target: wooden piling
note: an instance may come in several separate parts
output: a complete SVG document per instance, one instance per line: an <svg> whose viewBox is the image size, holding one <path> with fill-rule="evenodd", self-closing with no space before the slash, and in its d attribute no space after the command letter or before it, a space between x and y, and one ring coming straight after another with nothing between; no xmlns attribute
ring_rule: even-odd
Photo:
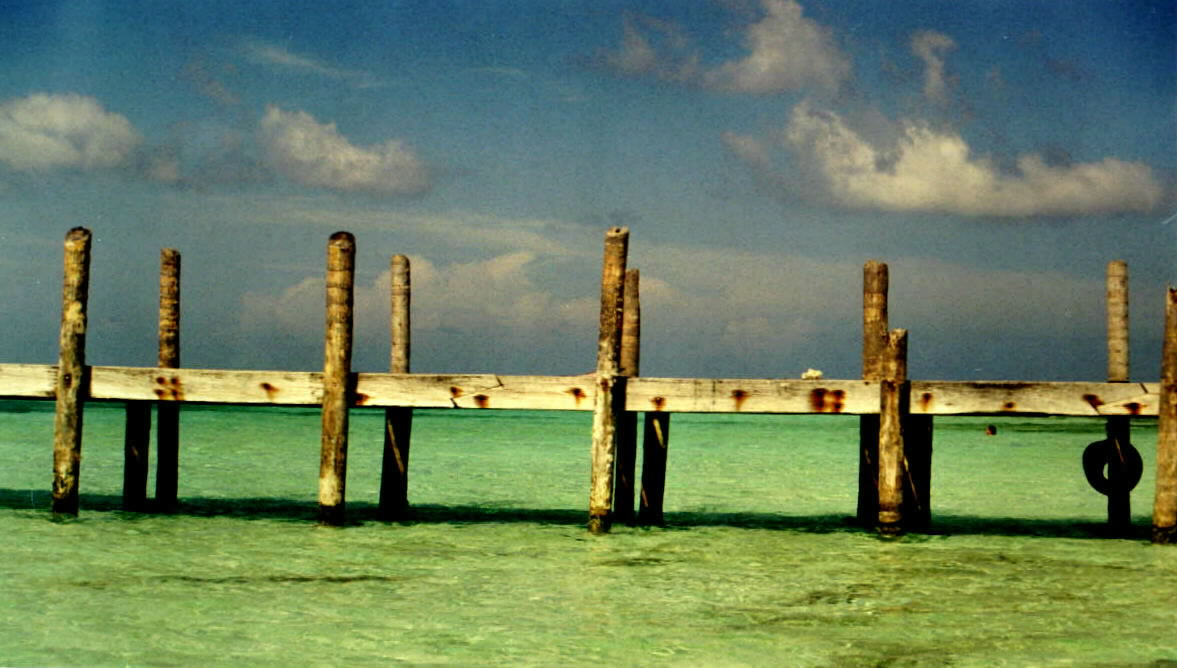
<svg viewBox="0 0 1177 668"><path fill-rule="evenodd" d="M1158 440L1156 462L1155 495L1152 529L1152 542L1160 544L1177 544L1177 289L1170 288L1167 293L1160 390L1160 400L1158 408Z"/></svg>
<svg viewBox="0 0 1177 668"><path fill-rule="evenodd" d="M158 346L158 367L166 369L180 367L180 283L181 257L178 250L170 248L161 249L160 260ZM165 396L156 406L157 424L157 453L155 501L157 512L173 512L178 504L179 446L179 418L180 404L171 397Z"/></svg>
<svg viewBox="0 0 1177 668"><path fill-rule="evenodd" d="M629 230L623 227L613 227L606 231L601 286L601 302L592 434L591 462L591 475L588 529L595 534L608 533L612 518L617 416L623 406L624 378L619 376L619 343L623 305Z"/></svg>
<svg viewBox="0 0 1177 668"><path fill-rule="evenodd" d="M863 277L863 334L862 379L877 382L881 376L882 355L888 336L888 306L889 270L886 264L872 260L865 263ZM859 435L859 473L857 517L861 526L870 527L877 521L878 503L877 495L879 415L868 414L860 416Z"/></svg>
<svg viewBox="0 0 1177 668"><path fill-rule="evenodd" d="M321 524L341 526L345 519L346 460L348 440L350 385L353 325L355 239L349 232L338 232L330 237L327 252L326 287L326 317L323 380L321 456L319 488L319 513Z"/></svg>
<svg viewBox="0 0 1177 668"><path fill-rule="evenodd" d="M77 226L67 233L64 244L63 308L59 336L59 356L55 387L56 395L54 453L54 477L52 491L52 512L57 517L77 516L84 403L87 390L87 372L85 360L85 345L91 240L91 231Z"/></svg>
<svg viewBox="0 0 1177 668"><path fill-rule="evenodd" d="M616 478L614 505L614 519L619 522L630 523L634 522L634 510L637 434L637 413L630 411L622 411L618 414ZM630 378L638 376L640 368L640 302L639 289L640 275L638 269L629 269L625 272L619 370L620 375Z"/></svg>
<svg viewBox="0 0 1177 668"><path fill-rule="evenodd" d="M642 480L639 513L639 525L660 525L664 523L663 508L670 425L670 414L666 412L645 412L644 419Z"/></svg>
<svg viewBox="0 0 1177 668"><path fill-rule="evenodd" d="M122 508L127 511L141 511L146 508L147 484L149 472L149 449L151 426L151 403L146 401L127 401L125 407L124 462Z"/></svg>
<svg viewBox="0 0 1177 668"><path fill-rule="evenodd" d="M413 410L409 407L392 407L385 410L384 444L379 509L381 518L387 520L397 520L406 519L408 512L407 484ZM390 368L391 373L410 373L410 335L411 279L409 258L398 253L390 261L391 285L391 315L390 319L391 341Z"/></svg>
<svg viewBox="0 0 1177 668"><path fill-rule="evenodd" d="M890 536L901 534L904 530L904 482L906 466L904 456L904 419L909 412L909 386L907 382L907 332L901 328L891 332L882 351L883 355L880 371L880 426L878 440L878 511L876 528L880 534Z"/></svg>
<svg viewBox="0 0 1177 668"><path fill-rule="evenodd" d="M1108 382L1129 382L1129 284L1127 264L1123 261L1108 262L1106 275L1107 341ZM1108 527L1115 532L1126 532L1131 525L1130 490L1125 483L1125 450L1131 447L1131 416L1110 416L1106 422L1107 442L1111 444L1107 467L1108 491L1107 499Z"/></svg>

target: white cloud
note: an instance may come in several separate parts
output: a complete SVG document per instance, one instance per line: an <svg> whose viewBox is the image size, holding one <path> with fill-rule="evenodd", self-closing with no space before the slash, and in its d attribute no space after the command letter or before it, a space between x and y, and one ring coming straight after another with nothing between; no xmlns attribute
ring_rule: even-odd
<svg viewBox="0 0 1177 668"><path fill-rule="evenodd" d="M430 188L430 177L428 168L409 147L399 140L391 140L379 145L364 147L355 146L339 133L334 123L322 124L306 112L287 112L270 105L261 122L259 140L267 162L279 173L300 184L348 192L362 192L396 195L420 193Z"/></svg>
<svg viewBox="0 0 1177 668"><path fill-rule="evenodd" d="M505 340L520 344L559 335L588 331L595 325L599 303L597 296L559 298L535 278L538 256L529 251L520 251L471 262L440 265L427 257L410 255L412 291L412 327L417 332L448 330L485 335L489 339ZM310 275L276 293L247 292L242 298L241 323L245 331L255 333L280 331L286 336L312 340L322 332L323 322L324 278ZM386 340L389 309L390 272L385 270L373 282L355 286L354 307L357 326L357 339Z"/></svg>
<svg viewBox="0 0 1177 668"><path fill-rule="evenodd" d="M142 138L129 121L122 115L106 111L95 98L74 94L35 94L0 104L0 161L15 169L31 171L65 168L95 169L121 167L130 163Z"/></svg>
<svg viewBox="0 0 1177 668"><path fill-rule="evenodd" d="M924 84L924 94L929 100L938 104L945 104L948 100L948 83L945 77L945 66L944 53L956 48L956 43L950 36L937 32L928 30L918 32L913 35L911 41L911 50L925 63Z"/></svg>
<svg viewBox="0 0 1177 668"><path fill-rule="evenodd" d="M661 80L694 85L735 93L768 94L812 85L835 91L851 74L851 60L838 48L829 29L803 16L803 8L794 0L761 0L764 17L744 29L743 42L748 52L745 57L707 69L700 65L700 54L677 24L647 16L625 15L622 43L618 50L602 54L602 62L611 69L628 76L652 76Z"/></svg>
<svg viewBox="0 0 1177 668"><path fill-rule="evenodd" d="M1059 216L1151 211L1161 202L1164 190L1148 165L1108 157L1096 162L1057 166L1048 164L1039 154L1020 155L1015 173L1003 173L988 158L973 156L967 143L959 134L934 129L923 123L907 122L895 148L875 146L846 124L837 113L816 110L805 101L795 107L783 138L786 146L794 150L803 165L813 168L835 204L851 208L948 213L975 216Z"/></svg>
<svg viewBox="0 0 1177 668"><path fill-rule="evenodd" d="M361 70L351 70L334 67L312 57L301 55L279 46L259 41L250 41L245 44L245 51L253 62L263 65L281 68L300 73L348 82L359 88L371 88L384 85L369 73Z"/></svg>
<svg viewBox="0 0 1177 668"><path fill-rule="evenodd" d="M813 84L833 91L850 76L851 66L849 58L838 49L829 29L803 16L803 8L793 0L761 0L766 14L762 20L748 27L743 40L750 53L741 60L729 62L705 74L704 83L710 87L742 93L772 93Z"/></svg>

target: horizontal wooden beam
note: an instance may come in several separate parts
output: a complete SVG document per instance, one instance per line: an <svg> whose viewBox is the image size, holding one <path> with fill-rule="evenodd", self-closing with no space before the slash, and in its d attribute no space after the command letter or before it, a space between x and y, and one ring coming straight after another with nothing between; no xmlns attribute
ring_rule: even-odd
<svg viewBox="0 0 1177 668"><path fill-rule="evenodd" d="M626 410L699 413L874 414L879 412L879 391L877 382L856 380L639 378L627 379ZM1012 381L911 381L911 413L934 415L990 415L1013 414L1076 416L1157 416L1159 384L1153 383L1022 382ZM354 405L368 407L465 408L591 411L595 387L593 375L551 376L358 373L354 375ZM90 368L89 398L100 400L137 400L237 404L318 405L322 399L322 378L319 372L304 372L96 366ZM54 365L0 364L0 398L53 399L57 367Z"/></svg>

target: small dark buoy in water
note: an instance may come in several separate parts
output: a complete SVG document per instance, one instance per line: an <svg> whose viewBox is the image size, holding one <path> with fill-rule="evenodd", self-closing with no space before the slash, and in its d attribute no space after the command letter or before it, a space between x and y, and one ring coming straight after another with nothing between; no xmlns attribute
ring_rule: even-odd
<svg viewBox="0 0 1177 668"><path fill-rule="evenodd" d="M986 435L993 436L997 434L997 429L995 425L989 423L985 430Z"/></svg>

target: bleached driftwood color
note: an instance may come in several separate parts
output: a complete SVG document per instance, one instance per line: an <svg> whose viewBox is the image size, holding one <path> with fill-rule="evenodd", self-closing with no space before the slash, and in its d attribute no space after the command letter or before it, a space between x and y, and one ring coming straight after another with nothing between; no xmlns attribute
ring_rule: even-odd
<svg viewBox="0 0 1177 668"><path fill-rule="evenodd" d="M878 507L876 527L882 535L897 535L903 532L903 501L905 468L903 423L909 406L908 397L909 387L906 381L907 369L907 332L901 328L891 332L883 349L882 362L880 366L880 424L878 442Z"/></svg>
<svg viewBox="0 0 1177 668"><path fill-rule="evenodd" d="M611 522L616 449L616 415L623 409L617 393L624 389L624 379L619 377L619 354L629 230L623 227L614 227L606 231L600 295L601 300L593 408L591 459L591 472L588 528L591 533L607 533Z"/></svg>
<svg viewBox="0 0 1177 668"><path fill-rule="evenodd" d="M716 412L865 415L878 413L878 383L860 380L718 379L636 377L627 381L625 410L705 413ZM911 414L942 415L1050 415L1092 417L1119 415L1155 418L1160 400L1158 383L1037 382L1013 381L912 381ZM353 407L391 407L536 410L593 410L594 376L545 376L484 374L423 374L357 373L352 401ZM149 400L231 404L320 405L322 400L322 374L318 372L91 366L88 398L99 400ZM0 399L53 399L56 365L0 364Z"/></svg>
<svg viewBox="0 0 1177 668"><path fill-rule="evenodd" d="M329 240L327 253L325 346L323 375L321 459L319 485L319 514L321 523L329 525L342 525L345 518L345 492L350 398L349 391L353 329L355 239L350 233L336 232Z"/></svg>
<svg viewBox="0 0 1177 668"><path fill-rule="evenodd" d="M55 515L76 516L78 511L78 499L83 420L83 406L86 396L85 338L87 327L87 308L91 239L91 231L77 226L67 233L64 244L64 269L62 309L59 337L59 360L54 378L53 395L56 400L54 431L54 476L52 490L52 510Z"/></svg>
<svg viewBox="0 0 1177 668"><path fill-rule="evenodd" d="M1167 293L1164 337L1162 353L1161 387L1156 464L1155 496L1152 529L1152 542L1162 544L1177 543L1177 289L1170 288Z"/></svg>

